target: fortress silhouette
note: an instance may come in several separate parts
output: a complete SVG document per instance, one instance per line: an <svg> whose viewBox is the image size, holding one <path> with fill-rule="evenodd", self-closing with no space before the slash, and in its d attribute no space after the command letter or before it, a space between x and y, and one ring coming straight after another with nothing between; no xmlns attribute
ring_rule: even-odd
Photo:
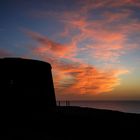
<svg viewBox="0 0 140 140"><path fill-rule="evenodd" d="M3 103L4 101L8 109L9 109L16 112L17 110L20 111L45 111L48 109L55 108L56 104L54 88L51 70L51 66L49 63L41 61L35 60L26 59L18 58L1 58L0 61L0 75L1 73L0 84L1 96L5 97L3 99Z"/></svg>

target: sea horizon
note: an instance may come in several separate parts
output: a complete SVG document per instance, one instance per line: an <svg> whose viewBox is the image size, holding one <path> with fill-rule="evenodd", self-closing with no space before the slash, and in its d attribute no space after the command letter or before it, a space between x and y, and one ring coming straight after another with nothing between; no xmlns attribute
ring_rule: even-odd
<svg viewBox="0 0 140 140"><path fill-rule="evenodd" d="M67 101L69 101L69 105L72 106L88 107L89 108L104 109L117 111L129 113L135 113L140 114L140 100L68 100ZM57 101L57 105L64 106L66 106L66 101L67 100L61 100L59 101L61 102Z"/></svg>

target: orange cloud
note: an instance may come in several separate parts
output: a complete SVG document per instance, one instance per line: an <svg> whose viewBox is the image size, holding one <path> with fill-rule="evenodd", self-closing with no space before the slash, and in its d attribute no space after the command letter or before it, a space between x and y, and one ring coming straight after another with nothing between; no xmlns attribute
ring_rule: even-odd
<svg viewBox="0 0 140 140"><path fill-rule="evenodd" d="M124 9L122 10L121 10L118 12L106 12L103 14L105 18L106 18L108 22L117 22L125 19L125 20L130 17L133 13L133 11L132 10Z"/></svg>
<svg viewBox="0 0 140 140"><path fill-rule="evenodd" d="M107 61L118 62L119 58L122 54L127 53L129 46L129 49L134 49L134 45L136 50L136 46L133 42L133 44L128 44L127 41L129 40L129 36L134 33L139 32L140 26L139 21L138 21L134 18L130 18L127 24L125 23L127 22L121 23L121 20L125 19L126 21L130 15L131 16L133 12L130 10L125 9L127 10L120 10L120 13L111 13L107 12L102 14L105 18L98 20L88 20L88 16L82 17L82 15L80 19L80 15L77 19L72 19L67 17L67 21L63 21L65 24L65 29L63 33L62 34L64 33L65 37L69 37L72 31L78 30L79 32L70 37L72 38L71 39L77 46L80 42L80 44L85 41L90 39L90 43L87 41L87 44L82 48L78 49L79 51L84 50L88 51L89 55L91 54L92 56L98 60ZM112 26L112 22L114 24L115 21L115 26ZM81 10L79 10L79 15L81 14ZM90 50L89 47L86 46L90 46Z"/></svg>
<svg viewBox="0 0 140 140"><path fill-rule="evenodd" d="M38 53L45 54L43 55L48 54L55 56L53 57L63 58L67 58L73 56L76 50L76 46L71 44L69 45L70 44L66 45L63 45L59 43L53 41L48 38L49 37L43 36L35 32L29 31L26 30L26 32L28 35L29 36L33 39L38 42L38 46L35 48L33 50Z"/></svg>
<svg viewBox="0 0 140 140"><path fill-rule="evenodd" d="M108 92L113 90L116 86L120 84L120 80L118 79L118 75L120 74L124 74L128 72L127 70L116 70L102 71L92 66L82 65L78 65L80 66L75 68L69 69L61 70L62 73L62 70L64 75L63 78L60 80L62 80L62 84L61 86L61 81L58 89L58 91L63 93L66 94L72 93L75 94L81 94L94 95L96 94ZM69 79L71 81L66 81ZM63 83L64 81L64 85Z"/></svg>
<svg viewBox="0 0 140 140"><path fill-rule="evenodd" d="M74 46L78 46L80 42L81 43L85 41L86 42L86 40L90 40L90 43L87 42L87 43L82 49L81 46L78 50L80 54L81 49L82 50L87 50L90 56L91 53L94 57L95 55L97 59L106 61L111 60L117 60L120 55L124 52L125 48L126 35L124 33L115 31L112 31L108 29L104 28L104 23L103 25L95 22L90 22L83 20L79 21L81 22L73 21L66 23L65 35L66 37L66 33L69 34L73 30L75 30L75 28L79 30L79 33L76 34L71 37L72 43L76 45ZM103 57L108 55L109 56L111 56L106 59L102 59L108 57ZM90 45L90 50L89 48ZM102 55L99 55L100 54ZM97 57L98 56L100 57Z"/></svg>
<svg viewBox="0 0 140 140"><path fill-rule="evenodd" d="M75 9L56 12L52 11L48 12L43 11L37 13L42 16L56 19L56 20L61 22L65 25L64 27L64 31L58 34L62 37L67 37L71 38L71 42L70 42L63 47L58 45L53 45L58 47L50 47L50 49L52 48L56 48L54 52L60 56L64 57L64 54L76 56L76 54L81 53L85 50L89 53L89 55L95 56L96 60L107 61L118 62L120 56L125 53L128 47L127 41L130 34L134 32L138 32L140 28L139 27L139 23L136 19L131 17L133 14L133 10L131 10L127 7L125 8L121 6L133 6L138 7L140 6L140 2L137 0L116 0L118 1L108 0L103 1L101 0L78 0L77 3L79 3L78 8L75 8ZM101 9L99 8L105 8L103 7L120 8L116 11L109 11ZM94 12L95 9L100 9L100 12L98 16ZM81 44L85 41L87 45L78 48L79 44ZM44 53L46 49L46 47L43 46L38 49L43 48ZM127 21L128 19L129 18L130 18L128 22L124 22L120 22L125 19ZM93 49L86 48L86 46L89 46ZM61 48L62 52L56 51ZM96 19L96 18L97 16L101 17L102 18ZM90 14L91 10L93 12L91 17L91 15ZM87 42L85 40L90 40L90 43ZM129 47L131 47L130 44ZM132 47L133 49L133 44ZM70 51L73 50L72 52Z"/></svg>
<svg viewBox="0 0 140 140"><path fill-rule="evenodd" d="M93 65L88 65L86 60L84 62L83 59L93 59L95 61L101 61L106 64L106 63L110 62L114 64L120 62L119 57L126 53L131 49L136 49L138 46L134 43L129 45L129 38L131 34L136 33L140 31L140 26L139 22L133 15L133 10L129 10L128 6L140 7L140 2L136 0L120 0L116 1L110 0L78 0L79 6L80 7L70 10L56 12L52 11L48 12L43 11L38 13L40 16L44 16L46 18L53 18L57 21L63 23L64 27L61 32L58 33L58 36L62 38L69 38L70 41L65 44L59 43L47 37L34 32L28 31L27 34L39 43L36 46L32 51L32 54L39 57L39 58L49 62L52 64L54 71L54 80L57 93L70 94L70 93L77 94L91 94L93 95L112 91L116 86L120 84L119 75L128 73L128 70L120 69L119 68L107 70L103 68L102 70ZM118 8L117 10L111 11L103 10L104 7ZM100 12L94 11L96 8L96 10L100 9ZM121 9L122 6L126 6L126 8ZM84 54L86 58L82 58ZM82 57L78 56L82 54Z"/></svg>
<svg viewBox="0 0 140 140"><path fill-rule="evenodd" d="M57 96L59 96L59 93L66 95L68 94L81 95L85 94L88 95L94 95L96 94L108 92L113 90L116 86L120 84L120 79L119 81L118 75L127 73L129 71L125 70L105 70L103 69L101 70L91 65L88 65L84 63L80 63L75 61L69 57L69 59L63 58L63 60L58 57L52 54L44 55L44 51L36 50L37 51L32 50L34 51L31 50L33 55L37 56L41 59L43 60L51 63L53 68L54 80ZM40 39L37 38L39 42L40 42ZM61 49L57 50L61 52ZM52 42L55 44L58 44L54 42ZM51 51L54 52L55 55L55 51Z"/></svg>
<svg viewBox="0 0 140 140"><path fill-rule="evenodd" d="M75 94L79 95L80 94L92 95L99 94L112 91L114 88L120 84L120 81L118 77L119 74L124 74L128 72L127 70L110 70L108 71L100 70L92 66L82 64L76 67L71 67L65 68L63 70L63 65L60 66L62 67L55 67L54 65L55 70L57 70L58 76L60 77L54 77L54 79L56 87L57 90L55 91L59 94L60 93L65 95L66 94L70 94L70 93L75 95ZM72 66L72 64L70 65Z"/></svg>

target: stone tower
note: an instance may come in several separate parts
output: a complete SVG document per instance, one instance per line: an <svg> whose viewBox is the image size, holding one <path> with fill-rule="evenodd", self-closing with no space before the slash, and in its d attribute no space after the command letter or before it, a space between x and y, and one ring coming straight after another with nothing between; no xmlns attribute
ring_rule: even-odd
<svg viewBox="0 0 140 140"><path fill-rule="evenodd" d="M47 109L51 109L56 107L56 103L55 96L53 81L51 70L51 65L48 63L41 61L28 59L16 58L1 58L0 61L0 93L2 98L3 96L3 102L5 102L5 106L8 106L5 108L8 108L13 111L15 110L17 113L17 110L25 111L46 111Z"/></svg>

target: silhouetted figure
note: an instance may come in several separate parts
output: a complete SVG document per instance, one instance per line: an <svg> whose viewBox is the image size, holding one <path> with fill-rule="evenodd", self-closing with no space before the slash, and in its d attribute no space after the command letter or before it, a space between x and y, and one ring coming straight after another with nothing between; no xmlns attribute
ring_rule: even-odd
<svg viewBox="0 0 140 140"><path fill-rule="evenodd" d="M61 106L61 102L59 100L58 102L58 106Z"/></svg>
<svg viewBox="0 0 140 140"><path fill-rule="evenodd" d="M66 101L66 106L70 106L70 101Z"/></svg>

